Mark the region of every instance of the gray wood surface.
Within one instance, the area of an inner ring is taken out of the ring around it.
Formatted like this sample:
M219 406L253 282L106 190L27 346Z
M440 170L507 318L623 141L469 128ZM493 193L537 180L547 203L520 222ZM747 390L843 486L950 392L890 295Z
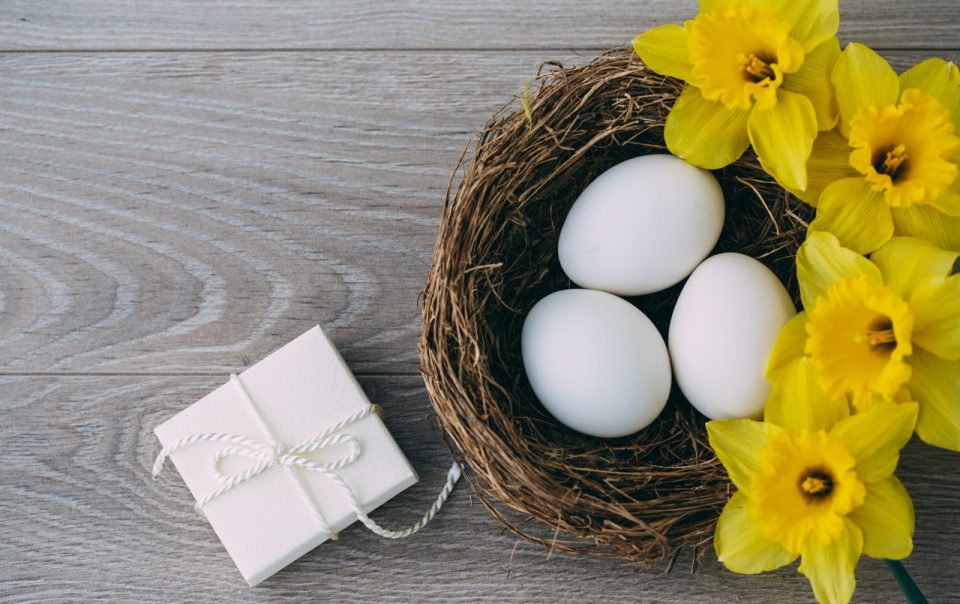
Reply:
M256 589L246 587L208 526L191 511L189 493L173 470L154 483L148 469L158 448L151 428L315 323L324 325L373 399L386 408L388 425L424 480L385 506L376 516L398 525L420 515L442 483L448 460L417 372L418 296L430 261L441 202L450 171L471 134L548 58L578 63L654 24L689 17L695 2L532 2L498 5L452 0L421 2L135 2L104 0L83 3L7 1L0 5L0 130L0 527L0 600L246 601L336 599L393 600L561 600L681 602L809 600L809 589L793 569L757 578L726 573L708 556L691 575L689 557L679 559L673 573L643 572L617 561L553 556L504 532L461 485L435 522L413 539L388 543L355 526ZM933 602L959 601L956 569L960 564L960 457L913 443L905 454L902 473L918 507L916 550L908 565ZM843 2L843 36L876 45L901 69L928 55L960 59L956 0ZM881 563L865 558L858 569L860 602L896 602L898 591Z
M132 2L128 0L97 0L89 3L70 0L5 0L0 8L0 48L17 49L363 49L375 48L402 49L472 48L491 49L544 48L580 48L603 49L626 42L652 24L681 21L695 14L698 0L527 0L520 2L477 0L261 0L257 2L169 0L162 2ZM841 36L880 48L956 49L960 28L957 0L841 0Z

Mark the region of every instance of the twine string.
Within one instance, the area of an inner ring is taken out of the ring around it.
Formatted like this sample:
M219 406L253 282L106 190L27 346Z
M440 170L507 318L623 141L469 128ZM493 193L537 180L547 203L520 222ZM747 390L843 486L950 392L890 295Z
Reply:
M293 464L299 465L299 460L309 461L304 458L288 452L288 447L279 441L263 417L261 412L237 374L231 373L230 380L246 404L250 412L263 431L270 439L273 445L272 450L268 451L269 457L257 465L266 465L262 471L278 465L284 469L293 481L302 499L306 501L318 523L321 531L329 535L332 540L338 540L338 535L327 523L315 499L306 488L298 472L294 470ZM225 457L218 454L214 456L212 472L218 479L224 477L220 474L219 463ZM303 450L303 452L320 451L323 447L318 440L316 448ZM363 412L362 417L369 415L369 411L365 408L356 414ZM315 441L330 432L329 430L311 440ZM352 447L352 453L358 454L359 442L356 447ZM236 486L241 483L237 483L228 488Z
M338 538L325 520L315 500L302 481L302 477L296 468L323 475L340 488L357 518L370 530L381 537L395 539L406 537L421 530L439 512L461 475L458 464L454 462L447 474L447 480L437 499L420 520L404 529L394 530L384 528L364 512L354 490L337 472L356 461L362 453L361 441L351 434L340 431L348 426L367 417L375 412L375 406L369 405L305 441L291 446L278 441L237 374L231 374L230 381L237 389L253 417L270 442L266 442L236 434L221 432L207 432L190 434L163 448L158 455L153 466L152 475L156 479L162 471L165 460L177 450L199 443L216 442L227 445L214 453L210 459L208 470L213 479L219 483L219 487L196 502L193 509L202 514L204 505L274 467L282 467L292 479L303 499L308 503L322 531L332 539ZM349 453L331 462L320 464L303 456L343 444L350 445ZM221 461L231 457L243 457L258 463L236 474L224 474L221 470Z

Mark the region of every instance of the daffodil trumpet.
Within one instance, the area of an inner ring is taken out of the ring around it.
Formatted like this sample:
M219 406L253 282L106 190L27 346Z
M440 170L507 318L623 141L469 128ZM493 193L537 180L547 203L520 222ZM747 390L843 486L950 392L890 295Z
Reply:
M735 162L751 144L765 170L785 187L803 191L807 186L806 164L818 132L831 129L837 124L838 112L830 76L841 51L836 37L839 21L838 0L701 0L699 15L683 24L659 26L636 37L632 43L636 52L652 71L683 80L687 85L675 103L665 123L664 137L670 152L698 166L712 170Z

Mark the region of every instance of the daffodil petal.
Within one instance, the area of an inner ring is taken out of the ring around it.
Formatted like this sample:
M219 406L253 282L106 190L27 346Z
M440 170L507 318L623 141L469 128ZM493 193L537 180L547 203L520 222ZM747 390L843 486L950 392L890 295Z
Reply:
M780 372L794 361L803 358L805 343L807 338L806 325L808 318L807 313L802 311L789 320L781 329L769 358L765 373L766 378L773 383L778 377Z
M901 91L910 88L917 88L941 102L949 110L954 126L960 126L960 70L957 65L939 58L932 58L923 61L907 70L899 76Z
M760 469L759 451L773 438L782 432L781 428L772 424L746 419L708 421L706 425L710 444L727 471L732 481L740 491L749 497L752 475Z
M908 442L916 424L918 412L918 403L905 403L899 404L888 401L883 401L874 404L866 410L841 420L830 432L842 440L850 454L856 459L856 471L859 479L867 484L888 478L894 471L899 460L900 449Z
M950 275L956 262L960 259L960 252L953 252L941 249L920 239L909 237L895 237L886 244L871 254L871 260L881 271L885 285L905 299L909 299L916 288L933 277L945 277Z
M849 43L835 65L831 78L836 92L840 117L839 126L841 133L846 137L849 133L850 120L862 107L876 105L891 105L896 103L899 91L899 83L896 73L884 59L870 48L858 43Z
M909 386L920 404L920 410L917 425L917 434L924 441L932 445L960 452L960 361L949 361L938 357L922 349L916 349L911 358L913 373Z
M837 237L828 232L819 231L809 233L805 242L801 245L797 255L797 272L801 296L805 310L810 311L814 308L817 299L825 294L831 285L840 279L865 275L878 282L882 282L881 273L875 265L861 255L841 246Z
M849 520L844 518L844 529L838 538L826 544L816 537L809 538L802 553L801 563L798 570L807 577L818 601L824 603L848 603L855 589L855 569L863 548L863 538L860 529Z
M816 206L825 188L833 182L846 178L857 176L857 172L849 165L849 157L851 150L847 139L840 134L838 130L835 129L819 133L814 143L807 165L808 182L806 191L800 192L791 191L810 205Z
M668 24L648 30L633 39L633 49L646 65L656 73L688 81L690 77L691 66L688 49L687 32L683 26L675 24Z
M915 289L909 301L915 320L912 338L917 345L938 356L948 360L960 360L960 274L950 277L932 277Z
M896 234L921 238L941 248L960 252L960 217L954 217L948 216L929 206L915 205L907 208L894 208L892 213Z
M769 0L763 3L763 6L791 25L790 36L802 43L804 50L808 52L836 35L839 23L839 11L838 0Z
M761 524L750 519L747 510L748 498L738 491L728 501L719 518L714 537L715 550L719 560L727 569L740 574L755 574L776 569L794 561L798 555L789 553L778 543L767 540L763 534Z
M867 486L867 493L863 504L852 512L848 517L862 530L863 540L863 552L875 558L899 560L908 557L912 551L915 521L913 504L909 495L902 483L894 475Z
M811 101L801 94L782 90L778 90L776 104L768 109L753 109L747 123L750 142L754 149L763 168L786 187L804 190L807 183L806 166L817 132L817 118Z
M675 103L666 121L664 135L669 150L675 155L697 166L708 169L718 169L736 161L748 147L747 120L751 112L738 109L728 109L721 103L704 99L697 88L688 85Z
M834 399L825 393L821 387L818 373L813 361L806 357L789 364L774 383L764 410L764 420L796 433L811 433L820 430L828 431L841 421L849 416L849 409L847 401Z
M833 87L830 76L841 51L837 38L831 38L806 54L802 67L796 72L784 77L783 89L803 95L811 101L817 120L817 130L822 131L833 129L838 120L838 111Z
M829 231L837 237L843 246L862 254L868 253L878 248L889 240L894 235L894 226L890 207L884 202L882 192L875 191L861 178L854 177L838 180L827 186L822 193L818 204L816 217L809 227L810 231Z
M952 217L960 216L960 178L951 187L944 191L935 199L930 204L932 207L946 215Z

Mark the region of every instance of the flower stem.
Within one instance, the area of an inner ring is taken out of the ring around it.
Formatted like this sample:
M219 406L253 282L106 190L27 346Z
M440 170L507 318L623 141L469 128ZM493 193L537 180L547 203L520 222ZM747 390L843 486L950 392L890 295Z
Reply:
M909 604L929 604L927 600L922 593L902 563L903 562L892 560L886 560L887 565Z

